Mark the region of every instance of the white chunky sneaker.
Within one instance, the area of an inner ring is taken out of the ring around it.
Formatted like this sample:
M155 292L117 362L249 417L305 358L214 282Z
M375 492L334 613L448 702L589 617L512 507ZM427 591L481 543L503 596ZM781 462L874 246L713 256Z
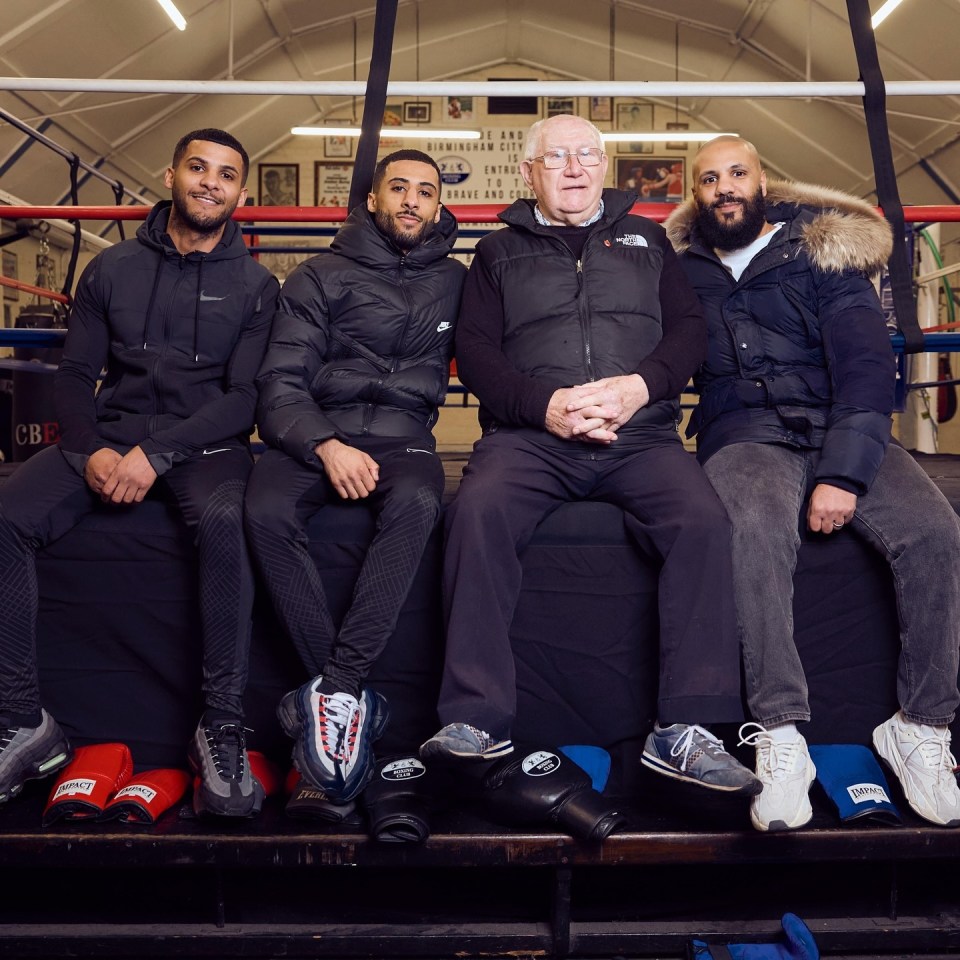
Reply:
M779 741L773 739L767 729L758 723L750 722L742 725L739 732L741 745L754 746L756 751L756 774L763 784L763 791L751 801L750 816L753 827L762 832L794 829L807 824L813 815L809 797L809 789L816 775L816 768L809 754L805 739L799 732L793 740Z
M921 817L935 824L950 827L960 827L960 791L956 776L957 763L950 749L951 735L948 727L935 727L906 721L899 712L873 730L873 744L878 754L897 776L910 807Z

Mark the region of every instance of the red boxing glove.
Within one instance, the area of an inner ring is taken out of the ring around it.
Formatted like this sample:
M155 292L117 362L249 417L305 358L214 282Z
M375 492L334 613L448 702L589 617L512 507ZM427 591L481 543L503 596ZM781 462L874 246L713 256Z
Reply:
M283 779L281 771L277 764L270 760L261 751L249 750L248 755L251 773L260 783L264 790L265 796L270 797L280 792L283 786Z
M159 817L184 796L190 783L190 775L183 769L155 769L138 775L114 794L107 804L101 816L101 820L119 819L127 823L154 823Z
M123 743L106 743L79 747L75 751L73 759L64 769L54 784L43 814L42 823L47 826L62 818L73 820L94 819L101 814L110 796L128 782L133 772L133 763L130 749Z

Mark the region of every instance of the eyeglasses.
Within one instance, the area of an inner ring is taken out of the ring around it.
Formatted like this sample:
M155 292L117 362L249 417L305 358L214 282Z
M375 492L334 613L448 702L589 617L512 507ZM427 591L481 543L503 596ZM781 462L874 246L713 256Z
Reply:
M599 165L604 155L602 148L592 147L588 148L584 147L571 151L564 149L551 150L540 156L530 158L530 162L541 161L546 169L560 169L566 167L571 156L576 157L582 167L589 167Z

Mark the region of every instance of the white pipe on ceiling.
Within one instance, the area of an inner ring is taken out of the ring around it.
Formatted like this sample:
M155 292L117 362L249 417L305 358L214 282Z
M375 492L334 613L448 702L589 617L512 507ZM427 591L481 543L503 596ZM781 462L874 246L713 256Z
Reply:
M387 96L575 96L757 98L864 97L864 83L857 81L823 82L735 82L515 81L480 82L474 81L397 81L388 83ZM362 81L219 81L0 77L0 90L75 92L248 95L364 96L367 85ZM952 81L887 81L885 87L887 96L960 96L960 80Z

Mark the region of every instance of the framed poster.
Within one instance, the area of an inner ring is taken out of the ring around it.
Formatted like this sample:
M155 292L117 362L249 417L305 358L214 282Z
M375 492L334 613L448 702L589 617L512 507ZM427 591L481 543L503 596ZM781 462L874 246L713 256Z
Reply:
M575 102L573 98L546 98L546 117L550 117L562 114L575 114Z
M616 105L616 126L618 131L629 132L653 131L653 104L618 99Z
M259 205L266 206L297 206L299 202L299 164L293 163L259 163L258 168Z
M324 161L314 161L314 205L319 207L338 206L344 206L348 204L353 168L353 164Z
M604 97L590 97L589 104L589 118L590 122L607 121L612 121L612 97L608 96Z
M616 185L619 189L636 191L641 202L671 202L678 203L683 199L684 183L684 160L679 158L647 157L626 157L618 156L616 160Z
M353 145L352 138L347 136L324 136L324 156L329 158L338 157L349 158L353 156Z
M427 124L431 122L432 106L430 102L416 101L418 102L404 102L403 107L403 119L405 123L422 123Z

